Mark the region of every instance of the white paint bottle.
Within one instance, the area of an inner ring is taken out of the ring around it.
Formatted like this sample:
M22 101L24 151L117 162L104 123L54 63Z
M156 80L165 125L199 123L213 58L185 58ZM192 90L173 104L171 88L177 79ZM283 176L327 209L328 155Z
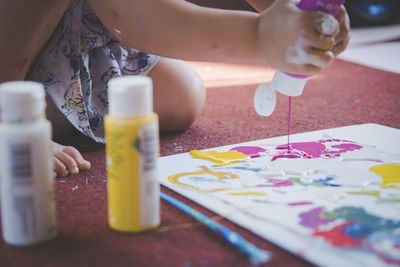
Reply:
M43 86L39 83L23 81L5 82L0 85L0 102L1 112L0 135L0 168L2 237L5 243L16 246L27 246L53 239L57 233L56 228L53 163L52 153L50 144L51 136L51 123L45 119L45 94Z

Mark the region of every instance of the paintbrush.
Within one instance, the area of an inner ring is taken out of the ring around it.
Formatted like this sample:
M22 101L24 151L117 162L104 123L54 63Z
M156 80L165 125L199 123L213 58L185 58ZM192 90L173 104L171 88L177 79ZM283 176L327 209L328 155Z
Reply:
M242 252L248 255L252 264L256 265L268 262L270 258L270 252L261 249L249 242L237 233L227 228L220 224L203 214L191 207L164 193L160 192L160 197L171 204L193 217L206 226L210 229L219 234L227 241L231 244L235 246Z

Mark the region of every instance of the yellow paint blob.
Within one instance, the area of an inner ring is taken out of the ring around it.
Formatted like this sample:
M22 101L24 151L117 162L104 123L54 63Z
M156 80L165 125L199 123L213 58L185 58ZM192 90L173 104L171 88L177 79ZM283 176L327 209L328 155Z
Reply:
M380 185L383 188L387 188L392 187L398 189L400 189L400 165L396 164L382 164L384 165L379 165L371 167L370 171L382 177L383 181Z
M168 179L171 183L176 184L199 191L213 193L215 192L228 190L228 188L224 188L208 190L204 190L192 185L184 183L182 183L179 179L186 176L195 175L200 175L205 174L214 176L221 180L228 179L238 179L239 177L238 175L230 173L231 172L216 172L212 171L206 167L202 165L201 170L193 172L189 172L179 173L169 176Z
M228 195L239 196L267 196L267 194L266 193L256 192L239 192L235 193L228 193Z
M357 195L368 195L373 196L379 198L381 194L381 192L373 190L362 190L360 191L351 191L347 192L348 194Z
M213 162L220 163L212 166L214 167L224 166L230 164L239 162L244 159L249 158L249 156L241 152L235 151L218 152L216 151L205 151L193 150L191 151L190 152L190 156L191 154L193 158L198 158L212 161Z

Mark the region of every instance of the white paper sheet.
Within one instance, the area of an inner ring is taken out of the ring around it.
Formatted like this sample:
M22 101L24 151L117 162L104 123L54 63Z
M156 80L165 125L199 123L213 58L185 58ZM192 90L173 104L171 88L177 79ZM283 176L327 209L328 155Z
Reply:
M321 266L390 266L394 264L400 265L400 176L400 130L375 124L365 124L292 135L291 139L292 149L289 153L282 148L288 140L286 136L209 149L201 152L217 151L221 153L236 150L233 154L244 151L249 157L235 163L225 165L200 158L193 158L188 152L160 158L160 180L161 184L248 229L256 234L309 261ZM249 149L257 152L250 154Z

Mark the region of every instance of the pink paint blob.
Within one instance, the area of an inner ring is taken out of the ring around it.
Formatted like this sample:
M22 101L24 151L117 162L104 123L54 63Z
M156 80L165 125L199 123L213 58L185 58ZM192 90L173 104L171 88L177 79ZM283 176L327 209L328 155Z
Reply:
M353 143L344 143L336 145L332 145L330 150L326 147L325 143L334 142L350 142L334 139L329 140L322 140L314 142L306 142L290 143L290 150L287 145L281 145L276 147L277 150L288 150L287 154L280 154L273 157L272 160L273 161L280 158L333 158L341 156L343 153L360 149L363 147Z
M235 147L229 150L234 151L240 152L249 156L251 157L249 158L255 158L260 157L260 153L266 152L267 150L263 148L254 146L238 146L240 147Z

